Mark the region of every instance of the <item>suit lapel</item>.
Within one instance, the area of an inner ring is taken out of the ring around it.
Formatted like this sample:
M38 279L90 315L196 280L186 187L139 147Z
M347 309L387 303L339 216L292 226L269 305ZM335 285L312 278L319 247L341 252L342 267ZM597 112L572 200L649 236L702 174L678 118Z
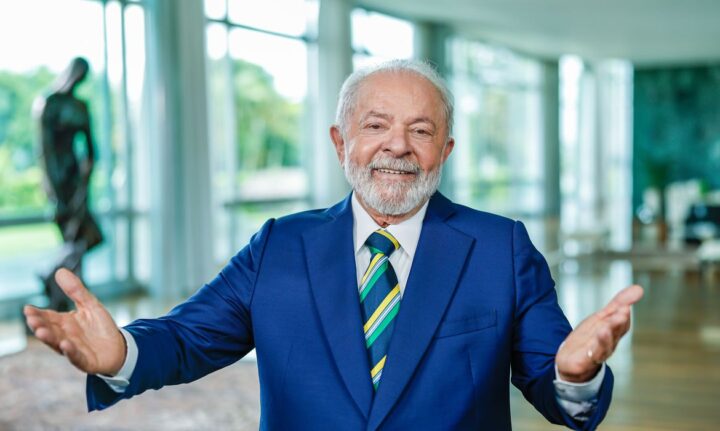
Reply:
M375 396L368 422L368 429L373 430L379 426L398 400L426 351L452 297L464 267L474 239L448 226L445 221L454 211L450 202L438 193L430 200L407 286L402 301L388 352L388 359L378 391Z
M345 385L365 418L368 416L373 394L363 330L356 278L355 261L353 246L353 218L349 197L343 202L328 210L329 221L303 234L306 260L313 296L327 341Z

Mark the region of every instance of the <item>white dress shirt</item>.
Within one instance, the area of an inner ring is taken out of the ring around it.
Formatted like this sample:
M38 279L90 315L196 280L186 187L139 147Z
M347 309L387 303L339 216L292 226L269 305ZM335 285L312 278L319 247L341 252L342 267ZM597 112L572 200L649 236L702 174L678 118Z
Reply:
M410 218L398 224L390 225L384 228L395 237L400 245L399 249L392 253L389 259L398 278L401 294L405 291L415 253L422 229L422 225L427 209L427 201L420 210ZM583 420L592 409L605 373L604 363L597 375L587 383L576 383L566 382L558 378L556 369L556 377L554 384L558 401L568 414L577 420ZM371 253L368 247L364 244L368 236L380 227L363 208L353 192L351 202L354 219L353 228L353 235L357 277L358 285L370 261ZM114 376L107 376L99 375L115 392L122 393L128 385L131 376L137 362L138 352L137 346L131 334L125 330L121 329L127 345L127 353L125 361L120 371Z

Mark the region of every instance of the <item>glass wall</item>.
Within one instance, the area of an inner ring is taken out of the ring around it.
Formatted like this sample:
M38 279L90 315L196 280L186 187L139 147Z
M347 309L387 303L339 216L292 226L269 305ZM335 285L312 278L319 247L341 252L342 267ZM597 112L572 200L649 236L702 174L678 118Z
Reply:
M19 299L40 292L41 286L38 276L52 267L57 257L62 240L53 221L53 204L47 198L38 142L38 115L44 99L52 90L53 82L75 56L83 56L90 63L90 75L78 88L77 96L88 103L96 158L90 193L90 203L105 237L105 242L86 257L84 268L85 279L98 293L120 291L147 277L147 266L135 266L133 249L144 245L137 241L139 228L144 222L140 197L134 195L132 185L141 173L135 148L138 143L134 127L144 80L144 9L139 5L128 2L75 0L29 0L21 2L0 2L0 50L0 300ZM82 142L76 142L76 154L82 151Z
M456 109L454 134L457 143L450 159L451 168L446 179L457 200L472 207L513 217L531 217L543 214L543 181L542 72L539 61L518 55L506 49L453 37L448 43L448 67L450 71L449 83L456 98L455 103Z
M309 200L307 160L314 96L308 91L308 52L314 46L318 11L318 1L285 0L281 2L206 0L209 107L211 150L211 178L215 235L214 257L219 266L240 248L266 219L307 208Z
M408 21L376 12L358 8L353 10L351 14L351 32L353 53L353 64L355 69L382 61L401 58L412 58L414 54L414 43L415 33L413 24Z
M625 251L630 250L632 237L632 114L633 68L629 62L618 60L608 60L597 62L585 62L581 58L567 55L560 58L561 162L562 234L565 239L564 249L568 255L602 249Z

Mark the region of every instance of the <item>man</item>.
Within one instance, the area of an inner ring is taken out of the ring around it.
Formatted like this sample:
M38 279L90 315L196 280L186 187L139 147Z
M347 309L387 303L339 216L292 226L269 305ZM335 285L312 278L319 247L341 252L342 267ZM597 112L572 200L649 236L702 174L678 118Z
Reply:
M545 261L530 242L523 224L454 204L436 192L442 166L455 145L451 134L452 104L449 93L435 71L420 62L394 61L350 75L341 91L336 125L331 128L331 138L354 193L332 208L301 213L269 221L213 280L163 318L136 321L119 331L106 311L67 270L57 273L58 282L77 305L77 311L68 315L26 307L27 322L38 338L66 356L75 366L88 373L88 408L101 409L146 390L191 381L233 362L256 347L261 390L261 429L467 429L510 430L509 391L510 369L513 382L548 420L578 429L594 429L608 410L612 388L612 372L603 364L630 326L630 306L643 295L639 285L624 289L606 306L572 331L558 306L554 287Z

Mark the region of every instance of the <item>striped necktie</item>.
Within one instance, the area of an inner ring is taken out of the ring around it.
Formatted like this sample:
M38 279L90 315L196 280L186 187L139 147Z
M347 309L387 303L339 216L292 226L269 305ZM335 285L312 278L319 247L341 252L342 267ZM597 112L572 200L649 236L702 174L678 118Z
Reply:
M387 352L394 325L394 320L399 310L400 302L400 289L397 277L393 268L389 261L389 256L400 247L398 241L388 232L382 229L378 229L369 236L365 243L371 252L371 258L370 263L360 282L359 292L363 315L365 339L369 357L371 369L370 373L374 389L377 390L387 358Z

